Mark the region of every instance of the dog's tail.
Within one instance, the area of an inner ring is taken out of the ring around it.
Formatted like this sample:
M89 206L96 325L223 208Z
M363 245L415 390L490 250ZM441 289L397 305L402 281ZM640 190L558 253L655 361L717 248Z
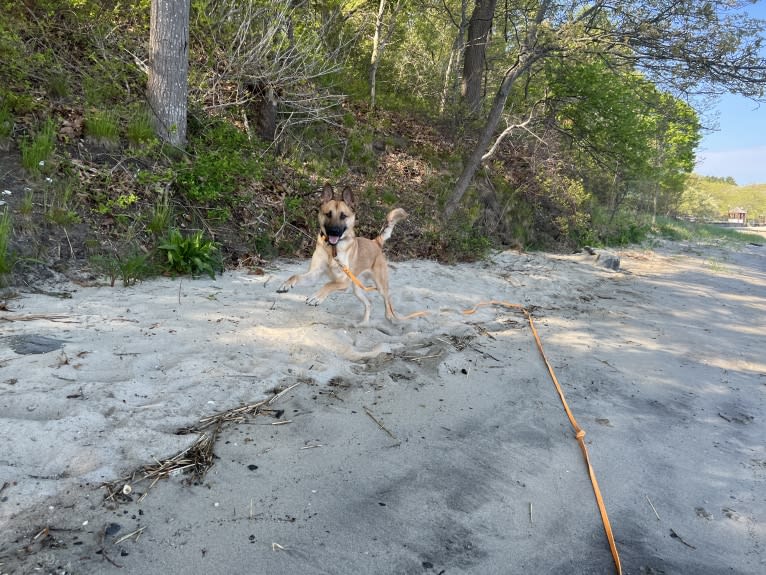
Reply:
M403 208L397 208L389 212L386 219L386 224L374 241L381 247L383 247L384 243L390 238L394 228L398 222L407 218L408 214Z

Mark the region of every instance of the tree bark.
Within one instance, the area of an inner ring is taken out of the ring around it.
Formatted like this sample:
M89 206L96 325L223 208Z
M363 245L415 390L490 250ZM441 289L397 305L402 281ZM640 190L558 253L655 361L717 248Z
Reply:
M173 145L184 146L186 142L188 79L189 24L190 0L152 0L151 6L149 52L149 75L147 87L147 97L153 116L155 131L159 138Z
M535 20L530 23L524 42L520 47L520 52L517 62L506 71L500 87L494 98L487 120L481 132L477 143L468 159L451 195L446 201L443 213L444 219L449 219L457 209L482 162L485 154L493 138L503 114L508 97L515 83L534 63L545 55L545 51L541 48L536 46L537 36L537 28L542 21L548 10L551 0L543 0L540 5Z
M468 24L468 35L464 53L463 78L461 93L469 117L477 117L481 109L482 87L486 62L486 50L492 25L497 0L475 0L475 6Z
M460 80L460 72L459 63L462 59L465 47L465 37L467 25L466 13L467 11L467 0L461 0L461 9L460 22L456 23L458 30L454 39L447 68L445 72L443 90L440 105L440 114L444 114L448 100L455 102L452 99L457 92L457 88Z
M402 4L400 0L398 0L392 11L391 18L388 28L384 35L386 0L380 0L379 7L376 20L369 74L370 90L370 106L374 111L376 104L376 82L377 72L383 52L395 29L397 15Z

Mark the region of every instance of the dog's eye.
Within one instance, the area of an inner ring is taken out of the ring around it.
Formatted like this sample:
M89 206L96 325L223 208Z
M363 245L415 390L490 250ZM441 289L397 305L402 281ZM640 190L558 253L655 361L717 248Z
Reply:
M325 214L327 218L332 218L332 211L329 211Z
M341 212L340 216L339 216L341 220L345 220L347 217L347 215L346 214Z

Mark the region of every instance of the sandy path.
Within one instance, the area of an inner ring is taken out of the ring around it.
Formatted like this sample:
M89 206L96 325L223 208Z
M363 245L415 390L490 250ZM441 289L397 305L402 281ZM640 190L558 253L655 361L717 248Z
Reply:
M766 409L766 368L762 336L766 315L766 251L756 246L732 249L671 244L651 252L622 252L623 272L603 271L590 257L503 253L486 263L452 266L416 261L393 265L392 284L397 311L430 310L430 316L392 326L382 319L382 304L375 298L371 327L353 327L362 309L350 293L334 297L315 309L301 303L311 288L275 295L276 282L305 266L302 262L284 264L261 277L234 271L217 280L156 280L134 288L77 288L70 300L25 294L1 317L42 315L48 318L4 322L0 352L0 433L8 447L0 458L0 573L26 573L36 566L59 573L608 573L614 570L579 450L523 318L510 310L486 308L467 318L456 312L484 299L503 299L532 308L546 349L577 419L586 430L591 455L608 507L626 573L762 573L766 568ZM195 438L174 433L207 414L256 401L298 383L273 406L281 411L227 426L216 445L216 460L201 486L186 486L181 477L158 483L139 504L145 485L137 485L129 503L103 506L101 483L187 447ZM11 349L32 336L62 340L60 350L22 356ZM116 539L142 527L140 541ZM52 534L32 539L46 525Z

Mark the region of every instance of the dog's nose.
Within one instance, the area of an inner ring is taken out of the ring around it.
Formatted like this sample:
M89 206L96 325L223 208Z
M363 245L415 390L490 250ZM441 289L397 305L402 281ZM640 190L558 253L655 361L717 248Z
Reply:
M346 227L336 226L325 226L325 232L328 237L336 237L340 238L346 231Z

